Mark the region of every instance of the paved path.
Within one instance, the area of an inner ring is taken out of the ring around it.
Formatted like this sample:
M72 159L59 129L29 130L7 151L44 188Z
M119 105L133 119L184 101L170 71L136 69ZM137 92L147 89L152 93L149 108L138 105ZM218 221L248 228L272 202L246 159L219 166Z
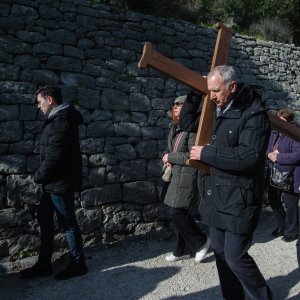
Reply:
M24 280L15 272L0 275L0 300L21 299L27 300L44 299L78 300L101 299L105 300L124 299L143 299L147 300L166 299L206 300L222 299L213 255L211 252L203 263L198 264L191 259L174 263L167 263L164 258L167 253L171 251L174 242L167 234L163 239L161 235L148 237L136 237L105 247L97 247L86 249L88 260L89 273L85 277L75 278L62 282L55 281L52 277L29 280ZM255 234L253 243L250 252L256 261L274 293L276 299L300 299L300 275L297 264L295 242L285 243L280 238L272 239L270 233L274 227L274 218L270 212L264 211L258 228Z

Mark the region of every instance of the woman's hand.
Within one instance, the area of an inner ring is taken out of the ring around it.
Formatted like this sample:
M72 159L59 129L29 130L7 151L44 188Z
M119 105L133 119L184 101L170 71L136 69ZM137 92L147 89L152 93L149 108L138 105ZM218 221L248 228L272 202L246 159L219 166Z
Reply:
M168 153L164 154L164 155L162 159L162 160L165 165L168 161Z
M278 150L274 150L276 151L270 152L268 153L268 157L274 164L277 160L277 155L279 154Z

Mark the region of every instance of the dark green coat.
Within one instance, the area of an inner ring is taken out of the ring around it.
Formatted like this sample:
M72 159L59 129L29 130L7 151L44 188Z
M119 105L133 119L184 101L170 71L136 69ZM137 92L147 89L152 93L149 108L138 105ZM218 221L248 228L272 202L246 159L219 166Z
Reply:
M168 148L166 152L168 155L168 160L172 165L172 178L167 191L165 198L164 203L171 207L176 208L189 208L189 207L194 199L195 191L196 173L196 169L185 165L186 160L189 159L189 153L191 148L195 142L195 134L193 133L184 132L182 137L178 145L177 151L174 154L173 148L177 138L181 130L176 130L176 126L172 126L168 138Z

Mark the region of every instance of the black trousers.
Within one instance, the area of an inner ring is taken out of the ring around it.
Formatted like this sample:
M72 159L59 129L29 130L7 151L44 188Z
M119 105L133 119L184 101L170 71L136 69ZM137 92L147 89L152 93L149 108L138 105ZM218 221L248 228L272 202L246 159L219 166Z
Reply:
M174 231L176 235L176 242L175 247L173 252L174 256L181 256L187 254L193 254L200 250L200 249L205 243L207 239L206 234L202 232L202 231L194 220L189 214L187 209L177 208L171 208L171 215Z
M245 300L245 291L251 299L262 300L272 299L272 294L265 280L252 257L247 253L251 245L252 235L243 235L237 234L211 227L210 232L211 242L211 246L214 252L223 296L227 300Z
M270 205L273 211L278 223L278 228L284 232L284 236L290 238L297 238L298 234L299 222L299 215L298 210L299 194L287 192L278 189L274 187L270 186L269 189L268 196ZM283 208L281 200L281 195L283 196L284 206Z

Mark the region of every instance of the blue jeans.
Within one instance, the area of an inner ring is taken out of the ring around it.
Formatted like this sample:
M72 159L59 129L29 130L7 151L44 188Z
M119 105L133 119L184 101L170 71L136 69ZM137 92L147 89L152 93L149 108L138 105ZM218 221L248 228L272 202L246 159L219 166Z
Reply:
M82 240L78 224L75 216L74 199L74 192L68 192L62 195L52 194L44 192L39 206L38 215L38 220L41 230L41 243L39 257L39 262L50 265L53 251L53 244L55 232L54 223L54 212L56 213L57 219L60 226L65 232L69 248L72 261L77 262L83 257L82 248Z

